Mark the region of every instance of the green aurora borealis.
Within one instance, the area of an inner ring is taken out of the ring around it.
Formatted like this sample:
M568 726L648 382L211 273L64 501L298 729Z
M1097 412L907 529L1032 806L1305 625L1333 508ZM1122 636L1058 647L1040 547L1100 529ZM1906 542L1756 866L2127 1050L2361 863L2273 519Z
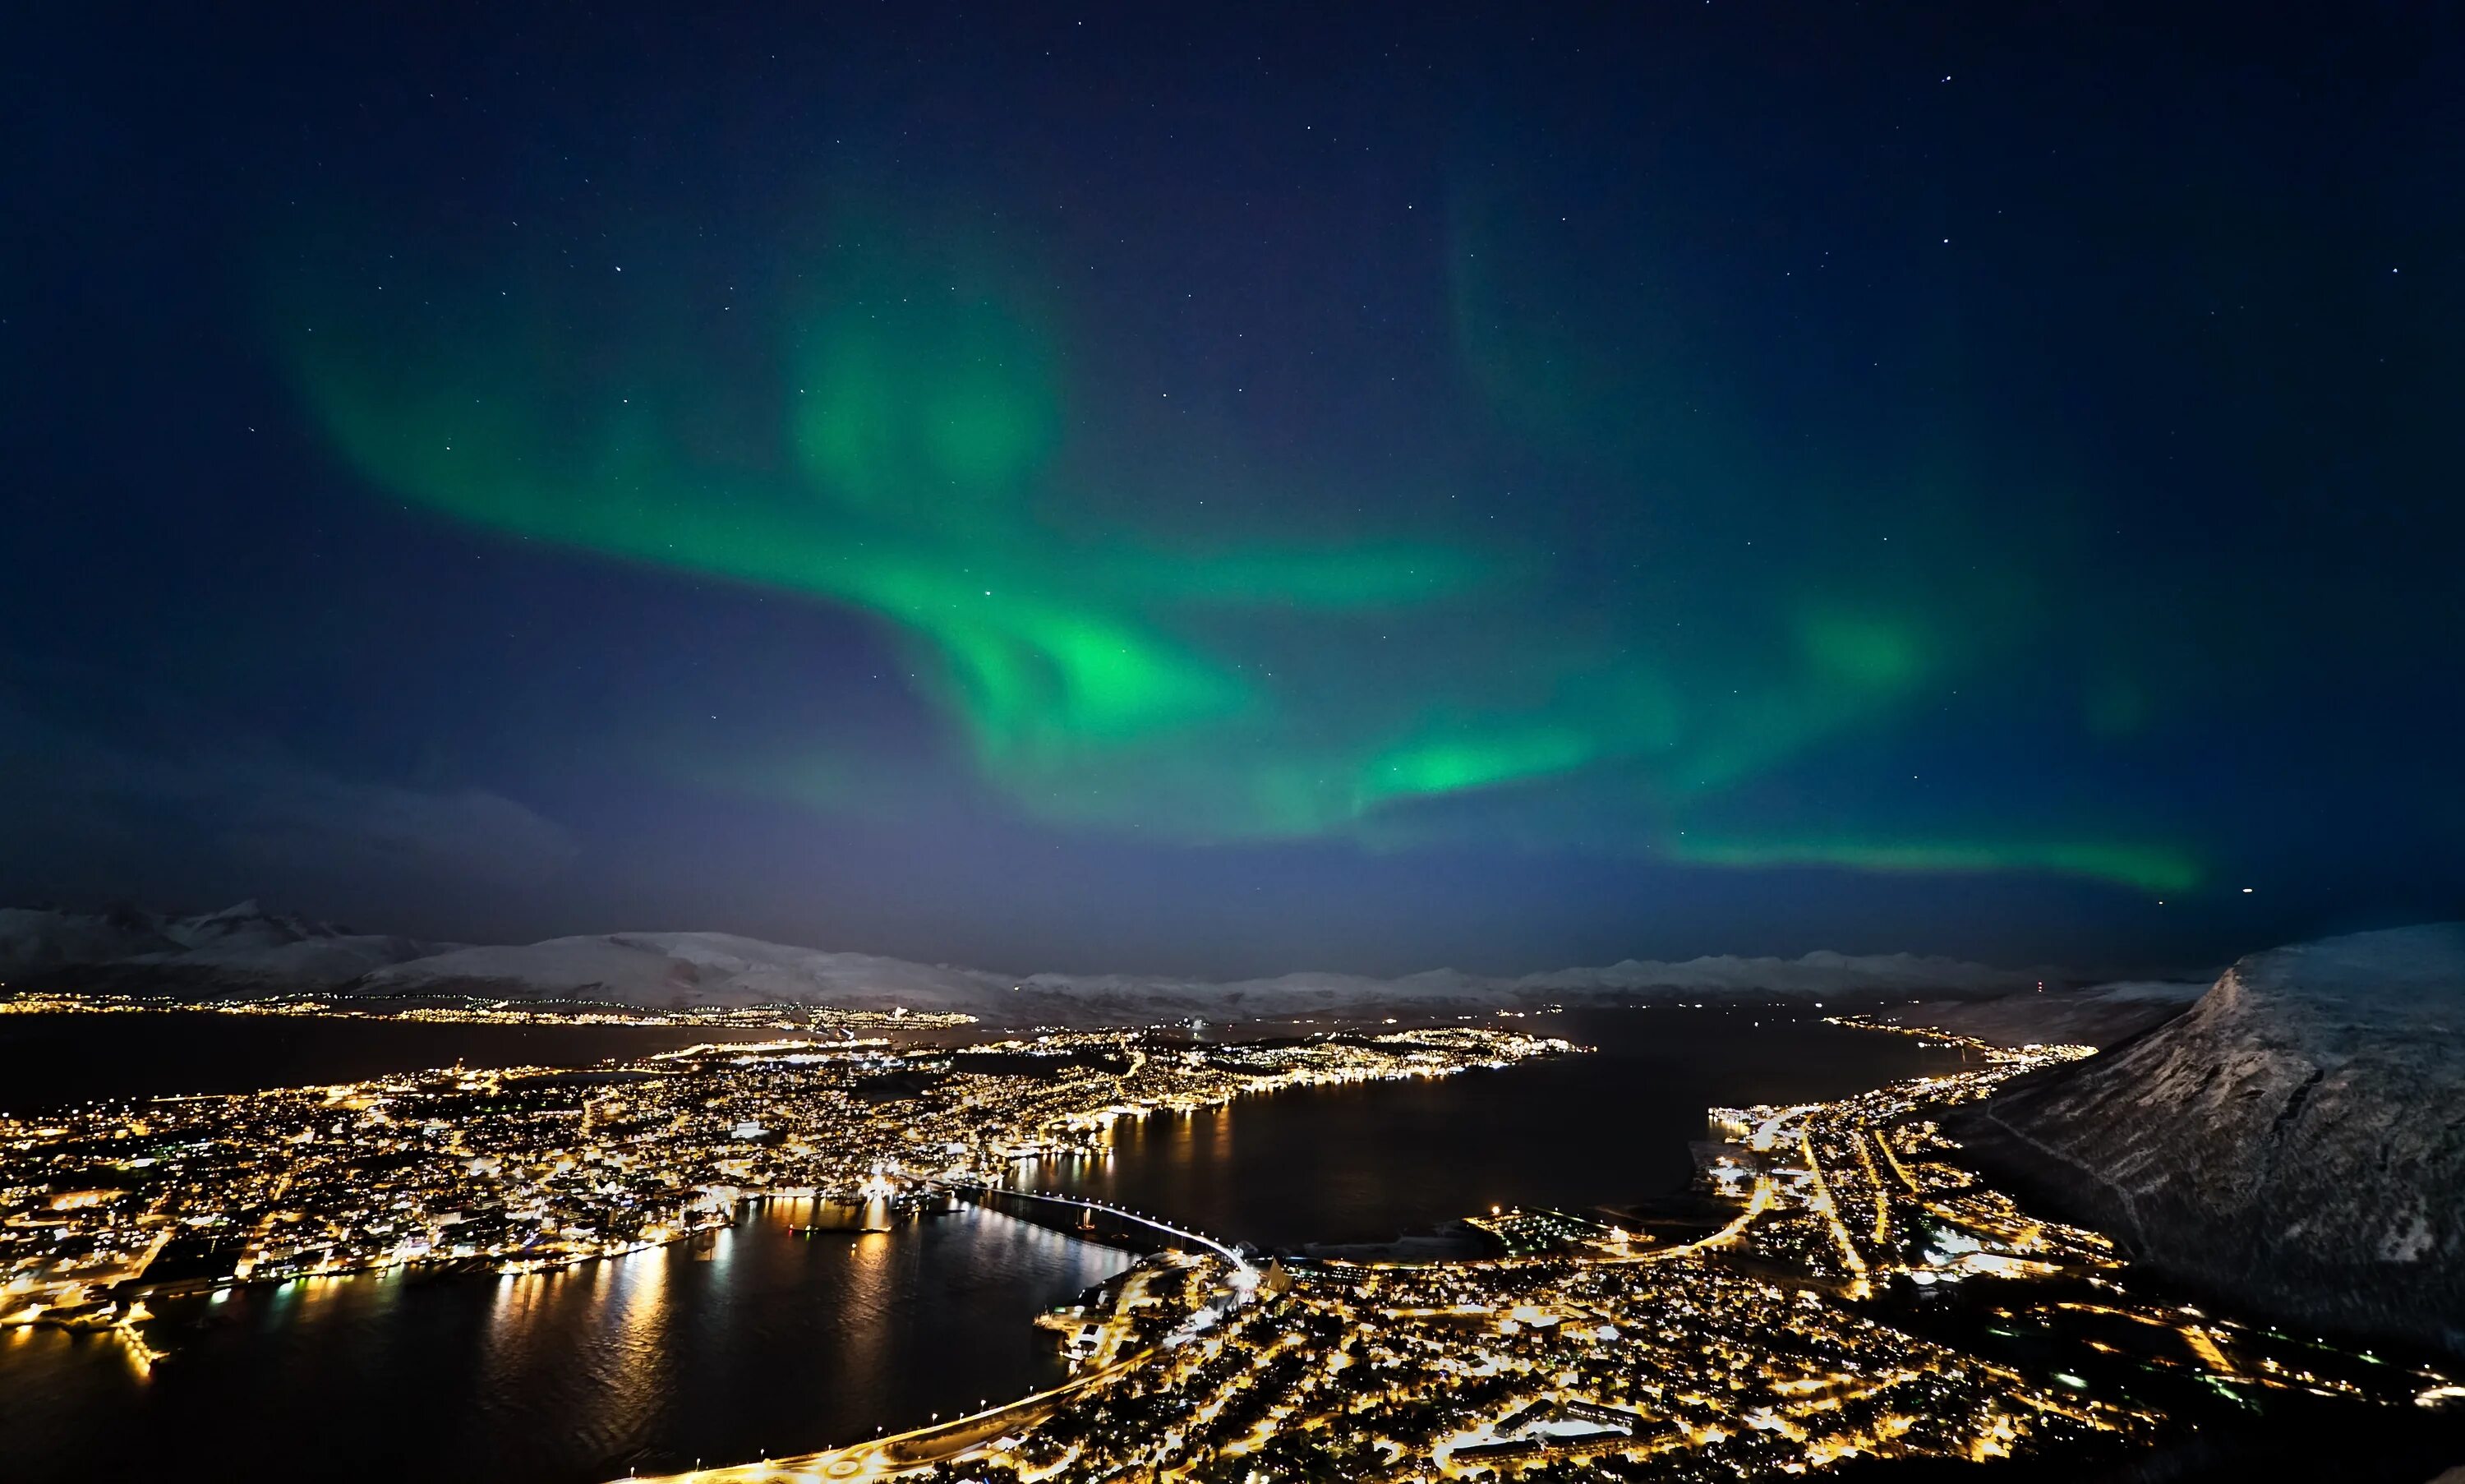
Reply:
M1762 446L1751 394L1719 392L1700 343L1719 326L1659 288L1587 303L1543 246L1519 240L1466 192L1445 235L1450 417L1514 450L1532 481L1586 476L1617 489L1613 515L1571 530L1507 485L1407 455L1389 485L1359 491L1245 434L1238 385L1191 416L1118 368L1120 345L1085 329L1101 306L1064 291L1013 239L917 228L878 211L733 282L678 285L689 252L584 267L508 230L495 242L431 247L408 266L348 235L322 236L274 274L269 321L330 444L369 485L473 527L858 609L880 620L981 778L1034 820L1191 842L1344 837L1385 850L1460 835L1727 867L1819 866L1887 872L2048 872L2178 892L2203 875L2189 851L2070 808L2032 819L1950 801L1768 795L1803 759L1901 733L2032 644L2060 536L2019 501L1986 524L1973 475L1940 442L1823 471ZM842 811L889 807L877 760L825 734L794 764L674 759L676 769Z
M202 911L247 898L354 926L473 943L667 927L1022 971L1499 973L1690 955L1922 952L2099 974L2202 973L2259 946L2455 917L2465 897L2465 584L2455 412L2465 368L2465 21L2433 8L2340 13L1738 7L1099 7L540 8L291 12L56 6L29 16L13 111L22 208L0 237L0 405L11 496L0 594L0 903Z

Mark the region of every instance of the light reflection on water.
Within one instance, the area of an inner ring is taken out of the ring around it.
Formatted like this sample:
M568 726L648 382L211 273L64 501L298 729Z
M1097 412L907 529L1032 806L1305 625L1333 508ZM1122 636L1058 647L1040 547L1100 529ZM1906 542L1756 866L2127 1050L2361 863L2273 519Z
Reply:
M1527 1029L1597 1047L1592 1053L1433 1079L1305 1088L1178 1115L1114 1123L1111 1159L1041 1161L1016 1175L1017 1184L1069 1190L1130 1208L1165 1212L1209 1234L1274 1246L1376 1241L1504 1204L1580 1209L1669 1194L1693 1178L1689 1141L1703 1138L1709 1106L1835 1097L1884 1082L1959 1066L1959 1053L1930 1049L1912 1037L1874 1034L1771 1012L1654 1009L1571 1012L1532 1021Z
M580 1484L727 1459L808 1450L1052 1384L1062 1367L1033 1315L1127 1266L1129 1256L999 1214L968 1209L887 1232L797 1236L787 1229L814 1219L810 1202L758 1205L716 1236L556 1271L515 1276L382 1275L311 1280L159 1302L146 1335L170 1357L140 1378L111 1336L18 1329L0 1343L0 1476L15 1484L160 1477L167 1462L183 1479L455 1480Z
M568 1269L514 1277L383 1274L161 1301L145 1337L167 1356L145 1377L114 1337L15 1330L0 1345L0 1477L13 1484L178 1476L190 1484L348 1477L366 1483L573 1484L813 1449L1051 1384L1062 1366L1032 1316L1128 1265L1125 1254L976 1208L884 1233L789 1234L817 1219L813 1202L752 1207L722 1233ZM1565 1018L1538 1028L1602 1043L1601 1054L1436 1081L1305 1091L1118 1126L1115 1157L1022 1169L1024 1184L1076 1187L1224 1236L1276 1243L1374 1239L1504 1201L1578 1207L1651 1194L1684 1181L1706 1105L1832 1096L1953 1061L1912 1041L1819 1026L1656 1011Z

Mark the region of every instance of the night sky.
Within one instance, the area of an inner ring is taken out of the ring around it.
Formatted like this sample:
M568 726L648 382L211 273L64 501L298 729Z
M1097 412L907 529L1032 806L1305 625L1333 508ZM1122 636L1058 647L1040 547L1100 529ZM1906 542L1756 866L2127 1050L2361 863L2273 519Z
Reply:
M1022 970L1529 969L1637 956L1907 949L2098 967L2188 967L2298 936L2458 914L2464 896L2465 28L2446 7L1667 5L955 9L905 0L877 7L37 7L7 57L8 202L0 236L0 898L203 908L246 897L373 928L483 940L681 926Z

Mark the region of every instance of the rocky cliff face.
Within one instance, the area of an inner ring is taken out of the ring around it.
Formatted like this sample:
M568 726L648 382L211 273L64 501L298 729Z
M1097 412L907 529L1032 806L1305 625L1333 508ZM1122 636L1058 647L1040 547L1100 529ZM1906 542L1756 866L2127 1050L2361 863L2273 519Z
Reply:
M2465 922L2358 935L2256 953L2231 967L2186 1014L2118 1050L2015 1084L1958 1128L1979 1158L2129 1244L2141 1260L2207 1289L2291 1318L2465 1349Z

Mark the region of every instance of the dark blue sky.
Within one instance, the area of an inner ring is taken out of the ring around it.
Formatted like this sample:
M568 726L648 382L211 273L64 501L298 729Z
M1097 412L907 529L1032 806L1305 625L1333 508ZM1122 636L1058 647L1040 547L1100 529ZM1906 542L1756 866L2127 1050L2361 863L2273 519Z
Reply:
M2312 932L2454 915L2465 897L2457 407L2465 374L2465 36L2453 11L2409 6L2286 18L2250 10L1719 5L1526 13L1531 8L1117 9L401 7L314 16L101 6L38 17L6 64L12 184L0 264L10 542L0 551L0 897L207 906L248 895L367 926L477 939L685 925L1006 968L1531 968L1643 955L1912 949L2104 968L2190 965Z

